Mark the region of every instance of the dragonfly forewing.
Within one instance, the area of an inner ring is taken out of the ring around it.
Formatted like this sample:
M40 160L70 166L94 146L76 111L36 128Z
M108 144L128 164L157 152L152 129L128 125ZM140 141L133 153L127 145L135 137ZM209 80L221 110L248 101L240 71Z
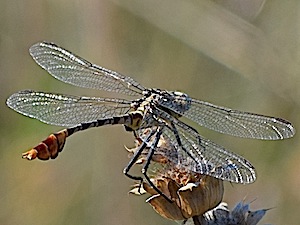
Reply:
M295 133L295 129L289 121L279 118L267 116L246 112L235 110L229 108L217 106L213 104L195 99L191 99L191 104L188 110L183 112L179 111L176 107L170 107L173 106L167 103L169 102L159 102L164 106L175 112L192 120L200 125L218 132L227 134L239 137L269 140L275 140L288 138L293 137Z
M52 76L62 81L76 86L116 92L129 95L137 96L141 96L142 92L145 88L131 78L118 73L96 65L89 62L88 61L53 43L45 42L39 43L32 46L29 51L34 60L44 69L49 72Z

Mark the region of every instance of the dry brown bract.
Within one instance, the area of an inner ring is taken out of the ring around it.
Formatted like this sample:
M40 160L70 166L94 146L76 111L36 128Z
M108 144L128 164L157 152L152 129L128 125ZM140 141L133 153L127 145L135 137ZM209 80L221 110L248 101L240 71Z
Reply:
M173 220L185 220L192 217L201 215L217 206L222 200L224 189L222 180L190 171L178 166L171 162L160 153L170 150L171 145L165 141L162 136L156 149L156 153L152 159L152 162L162 165L162 169L156 171L151 179L154 185L166 195L172 201L170 201L153 189L149 184L144 182L141 188L138 183L130 192L138 195L146 193L152 195L146 200L154 209L157 213L166 218ZM140 145L142 140L136 139L136 148L130 149L126 149L133 154ZM143 164L146 158L142 156L137 163ZM146 147L145 154L148 152Z
M170 202L158 193L151 187L146 183L143 184L143 188L144 188L146 192L152 195L151 197L147 199L147 202L152 205L155 211L164 217L173 220L185 220L192 217L196 216L201 215L217 206L221 202L223 195L223 183L222 181L212 177L206 176L199 177L198 182L191 182L189 181L184 185L177 183L177 181L167 177L162 176L154 179L154 183L167 197L168 195L173 202ZM176 173L180 176L184 175L176 170L175 169L174 174Z

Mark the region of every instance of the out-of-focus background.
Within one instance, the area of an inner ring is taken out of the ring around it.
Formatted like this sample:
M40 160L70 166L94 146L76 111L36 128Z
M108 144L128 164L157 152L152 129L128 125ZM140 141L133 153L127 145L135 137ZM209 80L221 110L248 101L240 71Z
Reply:
M175 224L156 214L145 201L146 196L138 197L127 194L133 182L123 175L122 171L129 159L123 146L133 146L133 137L121 126L103 127L79 133L69 138L63 151L57 159L45 162L37 160L31 162L21 159L21 153L37 144L49 134L61 129L20 115L6 107L5 101L8 96L21 89L31 89L79 95L116 97L116 94L74 87L55 80L37 65L30 57L27 49L34 43L44 40L52 41L97 64L130 76L147 87L184 91L194 98L237 109L286 118L299 128L300 82L300 16L300 5L298 0L283 1L279 0L266 1L260 0L229 1L187 0L144 1L136 0L90 0L86 1L56 0L49 1L33 0L1 0L0 5L0 108L0 145L0 224L26 224L30 225L85 224ZM246 140L212 132L191 123L205 136L250 160L254 164L258 174L257 181L250 185L225 184L224 200L232 207L244 198L252 203L252 209L274 208L268 211L261 224L299 224L300 214L300 164L299 135L290 140L274 141Z

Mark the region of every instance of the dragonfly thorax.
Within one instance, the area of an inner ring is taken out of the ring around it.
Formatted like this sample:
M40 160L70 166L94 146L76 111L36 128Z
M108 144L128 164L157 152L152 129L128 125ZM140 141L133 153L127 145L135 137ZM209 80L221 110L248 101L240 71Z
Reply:
M139 111L132 111L134 112L129 112L129 115L131 119L131 123L126 125L125 124L125 129L128 130L137 130L141 125L143 118L144 117L143 112Z

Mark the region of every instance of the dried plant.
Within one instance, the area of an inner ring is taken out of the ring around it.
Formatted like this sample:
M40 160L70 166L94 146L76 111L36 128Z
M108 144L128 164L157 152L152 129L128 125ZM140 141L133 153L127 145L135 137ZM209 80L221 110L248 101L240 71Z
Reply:
M232 211L229 210L226 203L222 202L224 191L223 181L216 178L191 171L169 160L166 156L170 152L175 152L170 148L173 148L172 144L170 143L162 136L158 143L156 151L151 160L152 165L153 163L151 178L152 183L156 188L155 188L145 181L140 184L135 184L129 193L138 195L147 194L151 196L146 200L158 214L165 218L176 221L183 221L182 224L189 225L189 224L200 225L254 225L258 223L265 214L267 209L252 211L250 209L250 203L239 202ZM143 141L143 137L150 131L145 129L144 133L136 139L134 148L125 148L133 155ZM147 161L146 157L152 140L150 140L142 154L135 164L143 164ZM155 191L157 187L164 195Z

